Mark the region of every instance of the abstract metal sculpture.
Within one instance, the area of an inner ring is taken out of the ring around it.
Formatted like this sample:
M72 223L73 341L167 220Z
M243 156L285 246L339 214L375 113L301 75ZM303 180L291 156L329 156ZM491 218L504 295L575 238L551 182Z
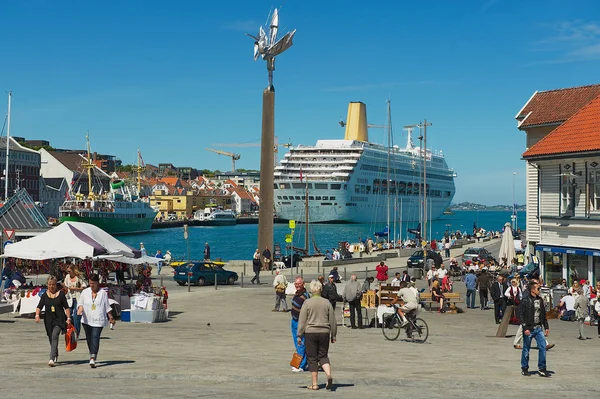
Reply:
M273 72L275 69L275 57L291 47L293 44L292 40L296 30L286 33L281 39L277 41L277 37L279 26L278 10L275 9L272 16L270 25L268 28L269 34L268 37L263 26L260 26L257 36L246 33L246 35L254 39L254 59L255 61L260 57L267 62L267 66L269 83L268 89L273 91Z

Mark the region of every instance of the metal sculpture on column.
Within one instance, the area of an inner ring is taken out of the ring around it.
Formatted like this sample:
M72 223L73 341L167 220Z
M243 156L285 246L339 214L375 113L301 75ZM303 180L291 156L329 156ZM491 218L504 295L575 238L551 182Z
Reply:
M257 61L259 57L266 61L268 74L268 86L263 92L262 121L261 150L260 177L260 198L258 243L261 253L267 247L273 252L274 180L274 112L275 90L273 84L273 72L275 68L275 57L291 47L293 38L296 30L286 33L281 39L277 40L279 25L279 17L278 12L276 8L272 14L270 26L260 27L257 36L246 34L254 40L254 60Z

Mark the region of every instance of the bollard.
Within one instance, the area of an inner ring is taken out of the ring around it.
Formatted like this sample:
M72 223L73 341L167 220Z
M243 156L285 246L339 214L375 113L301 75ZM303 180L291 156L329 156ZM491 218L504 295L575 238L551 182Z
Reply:
M243 275L247 274L246 273L246 263L244 263L243 268Z
M304 278L303 275L303 269L300 270L300 275L302 279Z
M365 279L368 278L368 268L366 265L365 270Z
M162 275L161 277L161 281L160 286L163 287L164 287L164 283Z
M344 271L344 281L347 281L347 271L345 266Z
M190 277L191 277L189 271L188 273L187 279L188 281L187 280L188 286L188 292L192 292L190 290L191 286Z
M320 272L320 263L317 263L317 273L319 276Z
M215 290L217 290L217 285L218 281L217 279L217 275L215 272L214 282L215 280Z
M290 267L290 279L294 280L293 279L293 267Z
M242 273L240 277L241 279L240 278L241 284L241 288L243 288L244 284L244 273Z
M296 267L296 274L298 274L299 270L299 266L297 262Z

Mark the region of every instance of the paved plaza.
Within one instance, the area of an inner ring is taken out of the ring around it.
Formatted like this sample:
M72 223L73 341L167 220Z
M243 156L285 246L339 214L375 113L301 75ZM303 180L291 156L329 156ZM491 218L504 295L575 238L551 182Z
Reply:
M308 391L305 387L310 381L310 373L291 373L289 364L294 348L290 332L290 313L273 313L274 293L269 272L260 285L205 287L178 287L168 278L170 320L164 323L144 324L118 322L114 331L103 330L97 369L89 369L86 344L83 340L74 352L66 353L61 345L58 368L47 368L49 347L43 324L37 324L31 319L0 315L0 374L3 397L104 397L108 398L161 396L186 398L207 397L231 398L310 397L333 395L349 398L389 397L442 398L504 398L509 395L555 398L598 397L596 381L600 344L595 327L585 327L592 340L578 341L577 324L550 319L551 340L557 346L548 353L548 369L554 374L549 378L520 376L520 351L512 348L512 338L495 338L497 326L494 322L493 310L468 310L461 314L420 313L430 326L430 337L424 345L401 340L395 342L385 341L380 329L353 330L339 327L337 342L330 347L335 391ZM387 262L391 267L406 264L405 259L394 259ZM530 365L531 371L536 369L537 353L534 349ZM464 293L464 283L455 283L456 291ZM514 334L517 326L510 326L507 334ZM320 373L321 388L325 386L324 374ZM355 267L364 271L364 264Z

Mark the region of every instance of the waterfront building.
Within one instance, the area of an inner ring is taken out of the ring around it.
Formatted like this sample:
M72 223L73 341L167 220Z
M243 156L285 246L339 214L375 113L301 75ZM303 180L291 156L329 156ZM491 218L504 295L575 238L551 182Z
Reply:
M232 209L239 215L243 215L258 211L258 204L250 194L246 190L236 187L232 187L227 189L227 190L231 195L232 202L231 200Z
M59 209L64 202L69 190L69 185L64 177L53 178L49 177L46 178L42 177L40 181L40 207L42 212L46 218L59 218Z
M158 207L158 213L156 218L164 220L173 215L178 219L187 219L191 217L196 210L203 210L207 207L213 207L225 209L232 209L232 196L225 191L219 190L205 190L198 192L190 190L184 193L173 187L175 195L164 191L154 191L154 194L149 197L150 205Z
M535 253L540 261L541 275L550 287L564 278L571 284L574 279L586 279L593 283L600 279L600 241L597 236L600 229L600 126L597 122L600 117L600 84L580 87L539 92L535 93L516 116L518 128L526 133L527 150L522 154L526 164L526 194L527 206L526 239L531 253Z
M76 152L47 151L43 148L39 150L39 154L41 161L41 166L38 172L38 180L40 173L43 178L63 178L67 181L73 192L78 192L85 195L89 194L87 175L87 171L82 165L87 162L84 156ZM94 191L97 195L101 191L106 192L110 191L109 185L110 183L110 176L96 165L93 171L93 178L92 182Z
M215 182L224 182L229 180L235 183L239 187L243 187L247 189L254 187L259 187L260 183L260 173L258 172L248 171L250 172L224 172L216 174L214 178Z
M8 186L9 198L20 188L25 188L34 201L39 201L40 170L41 162L40 154L36 151L21 145L15 139L11 137L9 143L9 164L7 180L3 179L0 180L0 194L3 198L5 189L5 181L8 181ZM6 169L5 165L6 157L6 136L0 139L0 174Z

